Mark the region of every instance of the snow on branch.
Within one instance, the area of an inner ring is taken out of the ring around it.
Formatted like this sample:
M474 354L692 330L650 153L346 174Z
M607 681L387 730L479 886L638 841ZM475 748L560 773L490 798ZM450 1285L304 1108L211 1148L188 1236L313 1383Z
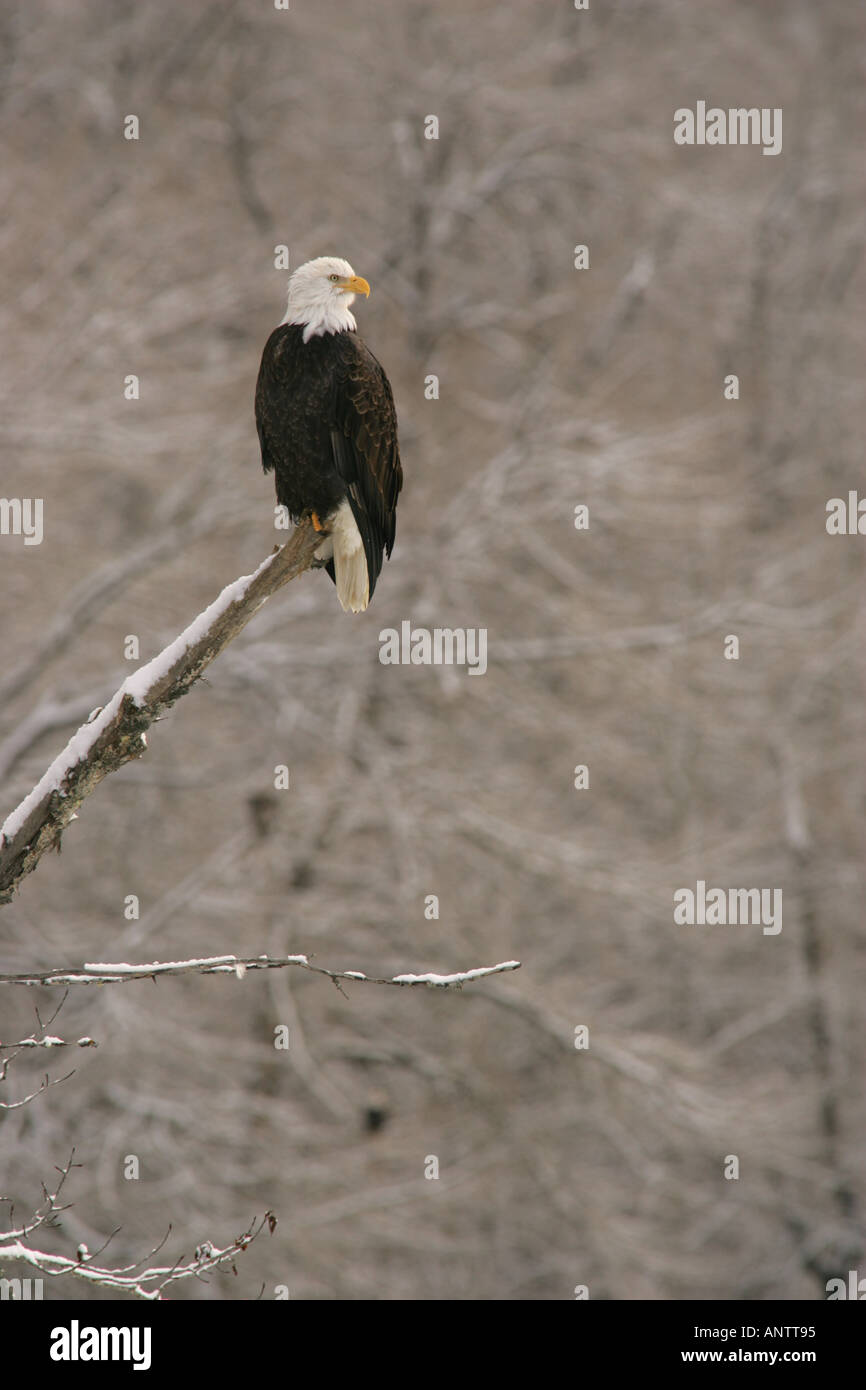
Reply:
M81 1245L75 1259L34 1249L28 1242L29 1236L38 1228L58 1226L58 1216L70 1206L60 1202L61 1192L72 1169L82 1165L73 1163L74 1149L66 1165L57 1169L61 1177L51 1193L43 1184L43 1200L29 1221L16 1229L14 1225L14 1210L10 1214L10 1230L0 1231L0 1261L20 1260L48 1276L70 1275L88 1283L153 1301L160 1300L165 1289L178 1281L190 1278L201 1278L211 1270L230 1263L235 1274L234 1261L266 1227L273 1233L278 1221L270 1211L252 1222L249 1227L224 1248L218 1248L208 1239L197 1247L191 1260L186 1260L182 1254L173 1265L140 1268L163 1248L171 1232L170 1225L163 1240L141 1260L130 1265L111 1268L95 1262L120 1229L115 1230L98 1250L91 1253Z
M78 1038L74 1043L66 1041L48 1031L63 1007L68 996L68 989L49 1019L43 1024L38 1008L34 1010L39 1027L40 1036L32 1035L14 1042L0 1042L0 1086L7 1081L10 1067L22 1052L34 1048L45 1048L73 1046L86 1047L98 1047L96 1040L89 1037ZM51 1087L70 1079L74 1073L74 1069L65 1075L51 1080L46 1073L38 1089L15 1101L0 1100L0 1112L22 1108Z
M420 974L405 973L389 977L378 977L351 970L333 970L312 963L305 954L282 957L241 957L229 955L177 961L136 964L120 963L87 963L79 968L19 974L0 974L0 985L13 984L34 986L125 983L137 980L188 974L230 974L242 979L248 971L294 967L328 977L339 989L341 981L401 987L425 985L432 988L458 988L488 976L520 969L521 962L514 960L449 974L426 973Z
M280 587L310 567L321 538L307 518L300 523L286 544L264 560L252 575L244 576L225 587L215 601L157 656L128 677L105 707L96 711L75 734L38 783L0 827L0 904L9 903L23 878L34 870L45 851L59 847L62 833L87 795L103 778L143 752L146 746L146 729L187 692L226 645L237 636L258 609Z

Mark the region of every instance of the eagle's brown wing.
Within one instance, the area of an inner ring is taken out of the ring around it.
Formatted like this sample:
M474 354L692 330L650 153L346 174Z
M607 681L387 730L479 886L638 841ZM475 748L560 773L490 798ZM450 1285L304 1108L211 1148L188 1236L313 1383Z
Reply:
M398 446L396 413L390 384L382 366L356 332L335 334L335 360L330 399L329 422L334 464L337 472L346 485L349 502L364 545L371 598L382 566L384 551L389 557L394 543L396 505L403 478Z

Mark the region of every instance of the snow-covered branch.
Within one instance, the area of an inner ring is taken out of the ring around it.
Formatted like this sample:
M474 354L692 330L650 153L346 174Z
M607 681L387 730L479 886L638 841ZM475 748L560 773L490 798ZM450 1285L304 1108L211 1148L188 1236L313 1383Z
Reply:
M424 985L433 988L458 988L488 976L520 969L521 962L515 960L448 974L428 972L420 974L405 973L387 977L377 977L355 970L333 970L313 963L305 954L282 957L262 956L246 957L227 955L179 961L141 963L87 963L79 968L29 972L22 974L0 974L0 983L37 986L93 984L104 985L188 974L230 974L242 979L248 971L294 967L328 977L339 987L341 981L401 987Z
M63 1039L58 1036L47 1036L40 1039L30 1037L10 1043L4 1043L0 1040L0 1052L9 1049L51 1048L75 1046L83 1048L88 1047L94 1047L98 1045L95 1039L87 1036L76 1039Z
M114 1231L99 1250L90 1253L81 1245L75 1259L35 1249L28 1243L28 1237L42 1226L55 1226L59 1214L69 1208L59 1200L65 1183L75 1165L74 1150L66 1165L58 1169L60 1178L52 1193L43 1186L43 1201L30 1220L20 1227L0 1232L0 1261L20 1260L47 1276L69 1275L91 1284L130 1294L149 1301L159 1300L168 1286L183 1279L198 1278L219 1267L233 1262L266 1227L272 1234L278 1222L271 1212L266 1212L224 1248L219 1248L207 1239L197 1247L191 1260L181 1257L172 1265L140 1268L163 1247L172 1231L170 1226L162 1241L141 1260L130 1265L111 1268L94 1262L118 1232Z
M310 566L321 537L305 519L283 547L268 557L252 575L244 576L225 587L216 600L156 657L127 678L108 704L82 725L31 792L7 818L0 830L0 904L9 902L23 878L33 870L47 849L59 848L61 836L84 799L104 777L145 751L147 728L188 691L214 659L242 629L267 598Z
M22 1051L35 1048L47 1048L72 1046L87 1047L98 1047L96 1040L90 1037L83 1037L69 1042L48 1031L62 1009L68 995L68 989L44 1025L37 1007L35 1011L40 1031L40 1036L33 1035L13 1042L0 1042L0 1085L7 1080L10 1067ZM45 1075L39 1087L16 1101L0 1101L0 1109L9 1111L23 1107L50 1088L67 1080L74 1074L74 1070L54 1080Z
M267 1212L227 1246L219 1250L208 1241L199 1246L193 1260L171 1266L151 1267L137 1273L128 1273L124 1267L114 1269L85 1263L85 1258L73 1259L32 1249L21 1242L12 1242L7 1245L0 1244L0 1258L24 1261L44 1275L55 1276L67 1274L96 1285L151 1301L159 1300L169 1285L188 1278L200 1278L206 1273L231 1262L248 1247L265 1226L276 1220Z

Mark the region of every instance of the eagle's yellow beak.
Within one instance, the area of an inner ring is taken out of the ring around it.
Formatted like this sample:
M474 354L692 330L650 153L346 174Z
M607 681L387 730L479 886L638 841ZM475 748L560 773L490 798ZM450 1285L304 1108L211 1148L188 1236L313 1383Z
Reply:
M342 290L347 293L362 294L368 298L370 294L370 287L366 279L360 276L350 276L338 282Z

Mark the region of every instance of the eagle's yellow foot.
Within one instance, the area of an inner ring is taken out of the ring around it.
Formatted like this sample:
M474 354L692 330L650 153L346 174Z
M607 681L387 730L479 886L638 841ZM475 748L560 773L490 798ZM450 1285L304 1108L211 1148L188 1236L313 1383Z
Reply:
M316 533L326 536L329 534L329 529L322 521L318 513L311 510L309 514L312 524ZM324 567L328 564L328 560L317 551L315 556L311 563L311 568L320 568Z

